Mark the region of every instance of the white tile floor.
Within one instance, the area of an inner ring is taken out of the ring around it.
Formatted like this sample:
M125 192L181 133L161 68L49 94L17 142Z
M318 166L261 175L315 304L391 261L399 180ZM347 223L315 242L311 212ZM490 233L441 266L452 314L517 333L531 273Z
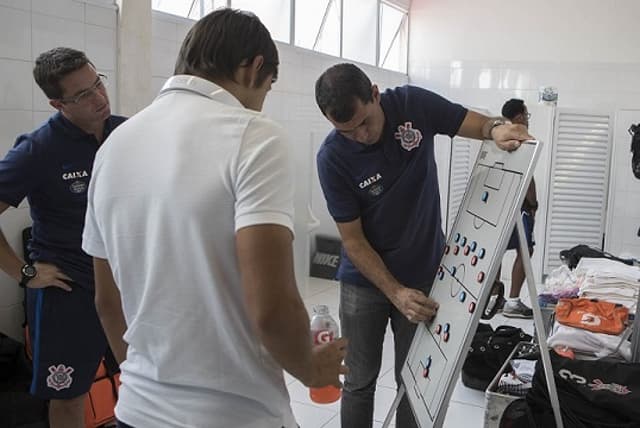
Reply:
M340 428L340 402L325 405L319 405L312 402L309 397L308 389L296 379L285 373L286 380L290 394L293 411L301 428ZM481 428L484 424L484 418L485 400L483 392L466 388L459 379L452 395L444 425L445 428ZM393 350L391 333L388 328L383 349L383 360L377 387L374 408L374 428L380 428L390 408L396 393L396 387L393 374ZM332 315L338 322L339 286L338 282L313 278L309 278L306 296L303 296L305 304L311 315L313 305L320 304L328 305ZM522 328L531 335L533 328L533 322L529 320L510 319L498 314L490 322L494 328L499 325L513 325ZM529 304L525 286L522 293L524 302Z

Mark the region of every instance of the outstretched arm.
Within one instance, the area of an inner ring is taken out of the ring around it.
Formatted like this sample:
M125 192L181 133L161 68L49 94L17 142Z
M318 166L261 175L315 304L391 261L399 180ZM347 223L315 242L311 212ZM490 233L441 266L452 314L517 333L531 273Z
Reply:
M484 139L493 139L500 148L510 151L518 148L521 142L533 138L528 132L527 128L523 125L517 124L506 124L494 126L496 121L504 118L489 117L473 111L469 110L466 115L458 131L458 135L463 137L481 140Z
M364 234L362 228L361 222L359 218L353 221L345 223L337 223L338 229L342 239L343 245L350 259L361 273L383 292L386 297L401 311L408 320L416 323L431 319L436 313L438 305L435 301L427 297L421 291L407 287L397 281L385 265L381 257L371 246Z

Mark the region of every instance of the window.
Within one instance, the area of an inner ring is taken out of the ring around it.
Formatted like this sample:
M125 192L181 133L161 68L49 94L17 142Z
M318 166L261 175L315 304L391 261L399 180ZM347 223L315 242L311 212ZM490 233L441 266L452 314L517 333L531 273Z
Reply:
M180 16L187 17L193 2L193 0L153 0L152 4L152 8L166 13Z
M198 19L215 9L226 6L250 11L256 14L269 30L274 39L286 43L293 43L297 46L403 73L407 72L409 18L408 14L409 0L152 0L152 9L192 19ZM295 9L294 17L290 12Z
M378 64L380 67L400 72L406 73L407 67L408 25L408 13L390 4L381 1L380 6L380 40L378 58Z
M152 0L152 9L171 14L196 20L217 8L227 6L227 0Z
M343 0L343 13L342 54L344 58L376 66L377 32L378 2L370 0Z
M231 6L232 8L250 11L259 17L262 22L269 30L273 39L287 43L290 43L291 0L231 0Z
M294 44L298 46L336 56L340 56L340 24L341 0L296 0L295 5L295 37Z

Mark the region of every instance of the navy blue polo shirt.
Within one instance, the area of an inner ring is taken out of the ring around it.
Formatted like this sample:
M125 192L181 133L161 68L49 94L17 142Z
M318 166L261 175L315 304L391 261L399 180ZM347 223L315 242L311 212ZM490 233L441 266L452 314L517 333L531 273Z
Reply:
M79 285L93 288L93 271L92 258L81 250L81 246L87 200L87 192L94 160L99 144L96 138L80 129L58 112L33 132L19 136L14 146L0 162L0 200L15 207L27 196L33 223L32 238L29 244L31 260L53 263ZM110 116L105 122L104 133L105 137L126 119L119 116Z
M330 213L336 222L349 222L360 218L365 236L396 279L406 286L416 287L432 282L444 248L444 236L441 226L440 199L433 143L435 134L456 135L468 111L459 104L455 104L432 92L413 86L404 86L387 90L381 94L381 105L384 112L385 122L381 141L372 145L365 145L346 138L335 130L328 135L317 154L317 164L320 181ZM342 259L336 276L343 282L366 286L372 285L356 268L343 250Z

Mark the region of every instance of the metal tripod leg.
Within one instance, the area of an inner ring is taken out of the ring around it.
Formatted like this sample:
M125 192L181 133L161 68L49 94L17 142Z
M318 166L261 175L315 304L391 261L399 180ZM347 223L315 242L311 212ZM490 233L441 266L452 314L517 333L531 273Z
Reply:
M563 424L561 414L559 400L550 359L545 332L544 323L537 297L537 291L534 279L524 226L521 215L516 216L516 226L518 233L521 257L525 272L533 314L535 328L543 364L545 376L551 404L553 411L557 428L563 428Z
M635 317L633 325L632 348L632 362L636 363L640 363L640 289L638 292L638 300L637 298Z
M393 416L398 407L401 400L406 392L405 386L406 385L402 384L398 390L395 398L382 426L382 428L388 428L391 422L392 422Z

